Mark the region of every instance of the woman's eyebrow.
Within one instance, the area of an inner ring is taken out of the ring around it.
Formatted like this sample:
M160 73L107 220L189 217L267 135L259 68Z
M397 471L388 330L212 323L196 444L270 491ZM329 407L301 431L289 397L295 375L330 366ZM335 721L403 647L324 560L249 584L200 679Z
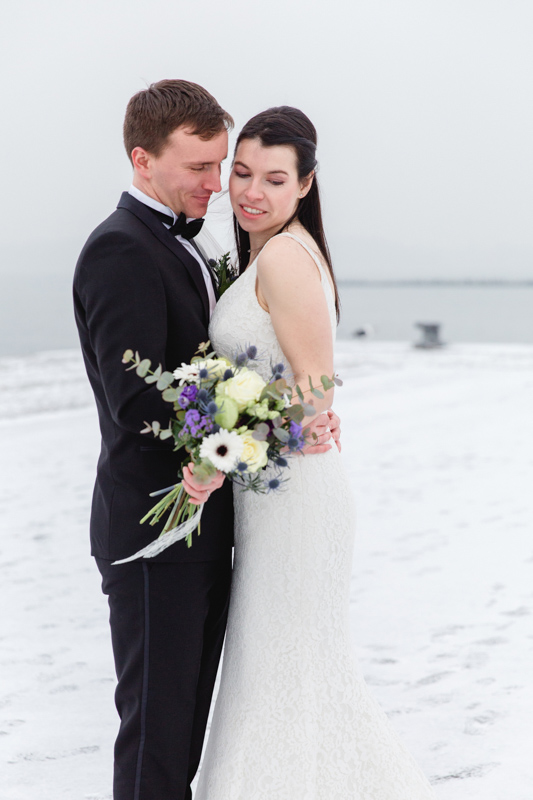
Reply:
M283 174L288 176L288 174L285 170L277 169L273 169L275 170L271 170L266 174ZM240 161L235 161L234 164L242 167L249 170L249 168L247 165Z

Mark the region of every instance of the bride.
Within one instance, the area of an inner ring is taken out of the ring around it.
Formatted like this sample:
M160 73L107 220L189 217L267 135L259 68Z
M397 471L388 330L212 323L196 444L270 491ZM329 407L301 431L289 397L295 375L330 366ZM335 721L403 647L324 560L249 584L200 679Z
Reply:
M434 796L430 785L397 738L384 713L370 695L352 655L348 618L354 520L349 485L336 446L314 457L296 456L290 460L290 478L282 491L261 496L235 487L235 558L230 609L220 687L195 800L430 800ZM246 124L238 137L230 182L241 276L218 302L210 326L211 343L218 354L230 358L253 343L263 358L256 368L268 380L272 365L281 361L291 382L306 386L310 375L316 386L322 374L333 375L333 347L338 311L338 295L323 228L315 168L316 131L308 118L298 109L280 106L258 114ZM317 415L332 406L332 389L322 399L313 399ZM197 499L204 501L207 487L196 485ZM195 493L194 477L189 473L189 492Z

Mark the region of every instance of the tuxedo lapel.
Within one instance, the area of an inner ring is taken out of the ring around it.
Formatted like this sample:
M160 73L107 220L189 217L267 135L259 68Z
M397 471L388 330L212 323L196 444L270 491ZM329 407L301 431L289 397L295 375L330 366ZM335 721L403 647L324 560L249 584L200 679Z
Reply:
M157 217L151 212L149 208L128 193L124 191L116 208L124 208L129 211L142 221L159 241L164 245L176 256L186 269L191 277L197 290L201 297L207 322L209 318L209 300L201 268L197 261L175 237L168 231Z
M217 302L219 299L218 283L215 275L213 267L211 265L211 260L207 258L207 256L200 246L192 238L191 244L198 253L202 259L208 271L210 277L214 292Z

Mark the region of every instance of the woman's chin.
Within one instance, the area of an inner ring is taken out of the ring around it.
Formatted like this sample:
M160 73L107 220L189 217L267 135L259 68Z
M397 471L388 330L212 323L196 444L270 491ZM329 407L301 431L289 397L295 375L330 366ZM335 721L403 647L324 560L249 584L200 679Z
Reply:
M262 224L257 220L245 218L241 215L237 215L237 220L240 226L243 230L247 232L260 233L267 228L266 224Z

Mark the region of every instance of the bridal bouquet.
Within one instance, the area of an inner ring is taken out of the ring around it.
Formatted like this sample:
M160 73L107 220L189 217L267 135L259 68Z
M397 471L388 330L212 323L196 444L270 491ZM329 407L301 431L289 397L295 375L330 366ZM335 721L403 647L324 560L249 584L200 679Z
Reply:
M172 373L164 371L160 365L152 372L150 359L143 359L131 350L125 352L122 360L149 384L156 384L164 400L173 404L174 412L167 427L162 428L158 421L146 422L142 433L151 433L162 440L173 438L175 451L184 450L183 463L193 461L195 479L208 484L217 469L223 471L229 479L252 491L262 493L278 490L284 482L283 471L288 465L287 455L301 451L307 440L302 424L304 417L316 414L313 405L306 402L300 386L290 387L283 375L284 364L273 365L270 379L266 381L249 365L258 360L257 348L251 345L232 362L208 352L210 342L200 344L197 354L188 365L184 363ZM186 539L189 547L192 543L192 533L200 524L203 507L189 503L182 482L151 494L163 496L141 521L155 525L166 513L169 517L159 538L130 557L114 563L124 563L139 557L153 557L178 540ZM341 382L338 378L324 376L320 378L324 392ZM323 393L309 381L309 390L315 397L324 398ZM268 464L276 470L266 478L263 471ZM292 404L293 390L297 395L300 403Z

